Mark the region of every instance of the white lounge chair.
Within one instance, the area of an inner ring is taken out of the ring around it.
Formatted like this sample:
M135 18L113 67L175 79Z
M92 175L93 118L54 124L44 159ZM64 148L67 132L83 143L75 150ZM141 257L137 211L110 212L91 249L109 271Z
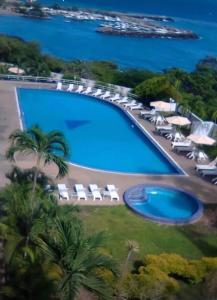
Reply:
M119 201L119 194L118 196L117 190L114 185L108 185L107 184L106 189L103 194L105 196L111 197L110 198L112 202L114 200Z
M126 104L124 104L125 109L126 108L129 108L133 106L137 105L137 101L136 100L132 100L132 101Z
M97 97L101 96L102 94L102 90L100 89L96 89L98 90L94 93L93 94L92 96Z
M100 190L96 184L90 184L89 187L90 190L94 201L97 200L103 201L102 200L102 196L100 192Z
M62 90L62 82L58 82L57 85L56 90Z
M77 93L83 93L81 92L85 89L84 88L82 85L78 85L80 86L77 88L78 89L74 91Z
M139 110L143 109L143 104L141 103L137 104L139 105L131 106L130 108L131 112L133 110Z
M69 200L69 197L68 190L65 184L58 184L57 187L58 187L59 199L68 200Z
M146 118L156 115L156 113L155 109L151 109L153 110L144 110L140 112L140 116Z
M81 199L86 200L87 200L86 190L85 189L83 185L81 184L75 184L75 188L77 199L78 200L83 200Z
M83 93L83 94L88 95L92 93L92 87L87 87L87 88Z
M155 127L155 130L161 134L168 133L172 131L173 129L172 125L163 125L159 126L159 125Z
M195 168L196 168L197 171L204 170L212 170L216 168L217 162L217 158L216 158L208 164L205 165L197 164Z
M129 102L128 97L125 96L123 99L117 100L117 103L120 104L128 103Z
M201 176L216 176L217 174L217 167L214 168L216 169L207 170L209 169L205 170L201 170L201 172L199 172L203 175Z
M188 147L192 145L191 141L187 140L180 142L172 142L172 148L181 147Z
M110 99L112 102L119 100L120 99L120 95L121 94L117 93Z
M72 92L74 88L74 84L69 84L69 86L67 90L68 92Z
M111 93L110 95L110 91L106 91L101 97L101 99L105 99L110 97Z

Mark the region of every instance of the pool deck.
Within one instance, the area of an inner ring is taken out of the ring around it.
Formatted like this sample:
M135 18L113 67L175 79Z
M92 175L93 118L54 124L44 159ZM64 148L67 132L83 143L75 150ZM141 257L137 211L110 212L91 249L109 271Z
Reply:
M123 204L122 195L128 188L138 184L161 184L169 185L183 189L194 194L205 203L210 204L217 204L217 186L213 185L208 181L199 177L194 169L195 165L195 161L192 161L180 154L173 152L169 141L162 137L154 133L154 125L147 121L141 120L139 117L139 112L135 110L132 114L136 119L160 145L170 156L188 175L135 175L115 173L104 172L96 170L92 170L76 166L70 164L69 169L69 173L61 182L65 183L71 189L75 183L81 183L86 187L90 184L97 184L100 188L104 188L108 184L113 184L118 188L120 197L121 198L119 202L112 202L108 199L104 199L103 201L95 201L91 200L85 201L79 201L79 205L118 205ZM38 88L44 88L55 89L55 84L32 83L5 81L0 81L0 161L1 165L0 170L0 187L2 187L8 182L4 175L11 169L11 163L6 160L4 154L8 146L8 137L12 131L20 127L20 121L18 113L15 92L15 87ZM21 167L25 168L32 167L33 163L30 157L28 160L20 156L17 159L17 164ZM54 179L56 172L55 167L51 166L46 170ZM66 203L76 203L74 199L70 201Z

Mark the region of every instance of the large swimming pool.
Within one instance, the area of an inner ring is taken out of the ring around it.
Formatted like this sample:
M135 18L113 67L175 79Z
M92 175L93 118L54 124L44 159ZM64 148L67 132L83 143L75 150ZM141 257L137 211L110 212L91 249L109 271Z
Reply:
M35 89L18 89L17 91L24 127L28 128L33 125L38 124L44 131L59 130L64 133L70 148L69 162L86 167L108 171L128 173L149 174L182 174L181 170L166 156L162 152L133 122L121 109L109 103L89 97L72 93Z

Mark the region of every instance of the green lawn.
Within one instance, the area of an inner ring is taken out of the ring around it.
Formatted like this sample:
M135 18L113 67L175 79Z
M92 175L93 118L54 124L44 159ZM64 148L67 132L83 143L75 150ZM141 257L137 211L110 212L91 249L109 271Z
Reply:
M84 207L82 206L79 214L81 219L84 221L88 233L102 231L106 232L107 240L107 246L115 257L122 260L126 253L126 248L125 244L127 240L134 240L138 242L140 247L139 258L148 253L154 253L156 254L164 252L177 253L188 258L198 258L202 256L217 256L217 233L209 230L199 225L193 225L181 227L160 225L152 222L147 221L132 212L124 206L108 207Z

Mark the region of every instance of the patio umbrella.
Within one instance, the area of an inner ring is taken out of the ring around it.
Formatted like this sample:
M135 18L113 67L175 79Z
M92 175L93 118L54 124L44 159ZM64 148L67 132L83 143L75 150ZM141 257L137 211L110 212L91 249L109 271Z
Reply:
M194 143L200 145L210 145L210 146L216 143L216 140L204 135L200 135L192 134L190 135L186 138L190 140Z
M25 73L25 71L24 70L17 67L10 67L8 70L9 72L20 75Z
M191 122L188 118L180 116L174 116L166 118L166 121L170 124L172 124L178 126L183 126L190 125L191 123Z
M172 107L172 104L174 103L171 103L163 101L155 101L153 102L152 103L151 101L150 106L156 107L155 108L157 111L170 112Z

